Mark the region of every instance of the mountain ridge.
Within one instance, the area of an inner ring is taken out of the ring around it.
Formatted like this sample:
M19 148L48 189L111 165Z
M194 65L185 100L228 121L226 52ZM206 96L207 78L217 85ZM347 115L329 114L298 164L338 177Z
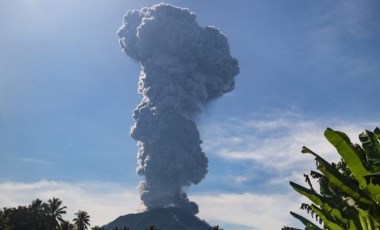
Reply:
M128 214L123 216L120 216L113 221L103 226L105 230L112 230L116 227L122 228L126 227L130 230L143 230L148 228L153 225L160 230L191 230L195 229L200 230L208 230L213 228L209 224L195 216L180 208L176 207L167 207L165 208L160 208L139 213Z

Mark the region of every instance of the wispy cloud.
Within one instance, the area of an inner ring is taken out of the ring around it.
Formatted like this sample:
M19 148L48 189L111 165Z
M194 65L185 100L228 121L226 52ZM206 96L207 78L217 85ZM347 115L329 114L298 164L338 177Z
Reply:
M19 159L19 161L27 163L36 164L41 164L48 165L53 164L53 162L44 160L37 159L27 158L23 158Z
M313 156L301 154L301 150L302 146L306 146L318 153L329 161L337 162L340 158L335 149L325 138L323 134L325 129L329 127L346 133L351 137L351 141L355 143L360 143L357 137L357 135L366 129L372 130L380 124L380 121L349 121L330 119L317 119L311 120L300 115L288 113L283 113L287 115L278 114L267 117L257 117L233 119L225 123L211 122L201 128L205 134L204 149L210 155L221 158L232 163L243 162L255 168L253 172L249 166L240 170L241 175L235 175L243 179L243 183L247 181L254 175L257 174L257 169L272 173L266 176L265 184L270 185L280 185L282 182L285 187L288 181L299 174L307 172L315 167Z
M303 175L316 167L312 156L300 154L301 148L305 145L312 149L329 161L338 161L340 158L335 149L324 137L324 130L328 127L344 132L350 136L352 143L360 143L357 135L366 129L372 130L380 124L380 120L363 120L359 121L318 118L310 119L300 114L283 111L283 112L245 118L231 119L227 122L208 122L201 128L205 138L203 147L208 154L232 163L243 163L250 166L241 169L232 175L227 172L224 176L225 181L220 179L220 183L243 185L243 193L236 194L221 193L190 197L200 204L202 216L217 223L223 221L229 223L239 223L252 229L279 229L285 225L295 224L288 212L298 210L301 202L307 201L295 193L287 183L292 180L303 185ZM271 172L264 175L259 172ZM235 216L231 213L240 213ZM260 185L263 189L259 189Z
M67 214L63 219L73 220L73 214L80 209L88 212L91 217L91 225L103 225L117 218L118 216L137 212L139 208L139 200L136 189L127 187L114 183L107 183L103 182L99 183L92 182L76 183L70 183L58 181L50 181L42 180L42 181L31 183L21 183L9 182L0 184L0 207L14 207L20 205L26 205L30 204L32 200L38 198L45 201L54 197L58 197L63 201L63 205L68 207Z
M305 145L319 153L330 161L338 160L338 156L322 134L327 126L345 132L351 137L353 142L358 142L357 135L366 128L371 130L380 124L379 120L354 122L353 121L317 119L312 120L300 115L288 113L233 119L225 123L215 122L209 122L202 127L204 139L203 147L210 157L223 160L227 165L232 164L245 165L241 168L217 173L218 184L222 184L219 191L208 190L207 186L195 192L189 192L189 198L200 205L200 218L205 219L212 224L218 224L234 229L279 229L285 225L294 225L293 219L289 214L289 210L298 211L300 203L305 200L290 189L287 182L291 180L300 183L305 179L301 175L315 167L312 157L308 157L300 153L301 146ZM53 197L59 197L68 207L68 213L66 219L71 220L74 213L80 209L88 211L91 216L92 225L101 225L109 222L121 215L137 212L141 206L136 189L116 183L94 182L80 182L74 183L44 180L39 182L29 183L21 183L9 182L0 184L0 207L9 206L26 205L36 198L47 200ZM232 186L236 190L224 190L223 186ZM265 190L257 189L264 186Z
M331 73L332 69L340 74L351 77L362 77L369 76L376 77L379 70L379 59L370 53L375 51L363 48L363 44L377 45L373 41L378 41L378 37L380 32L380 26L377 22L379 18L377 13L378 5L377 1L361 1L349 0L332 3L314 22L316 27L309 35L309 42L313 45L311 50L313 57L313 62L317 63L318 71L324 74Z
M9 182L0 184L0 206L11 207L30 204L32 200L38 198L46 201L53 197L57 197L61 199L64 205L68 206L68 213L64 218L70 220L73 218L73 214L80 209L88 212L91 217L91 225L102 225L111 221L122 215L137 212L139 207L138 197L134 188L125 187L119 184L113 183L87 183L71 183L55 181L42 181L31 183L15 183ZM229 226L233 229L241 229L243 225L250 229L278 229L284 225L291 222L291 218L288 214L289 209L298 209L300 199L293 194L288 195L284 194L262 195L251 193L208 193L206 194L194 194L189 197L200 205L200 212L199 217L214 225L218 224L224 226Z
M339 24L346 33L356 37L366 37L371 35L369 34L375 30L380 29L380 25L373 20L373 16L377 14L377 10L378 2L369 0L361 1L349 0L345 1L339 2L337 6L331 13L335 12L335 15L340 19L338 22Z
M234 185L237 185L238 186L243 184L249 180L249 177L240 175L236 176L228 175L230 176L226 176L225 179L226 180Z
M222 193L218 194L200 195L191 196L200 206L200 216L216 224L223 223L247 226L247 229L258 229L262 230L269 229L281 229L284 225L292 223L292 219L288 211L291 210L297 210L299 207L300 197L296 197L295 194L282 194L260 195L252 193L235 194L233 193Z

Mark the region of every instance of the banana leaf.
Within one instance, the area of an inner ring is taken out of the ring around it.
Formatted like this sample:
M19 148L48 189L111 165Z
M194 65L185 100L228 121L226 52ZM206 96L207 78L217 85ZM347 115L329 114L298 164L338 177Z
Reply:
M293 182L290 182L290 184L293 188L296 191L302 195L303 195L313 202L315 204L320 206L324 211L328 212L337 219L341 222L347 224L348 220L343 217L340 210L342 210L346 207L343 205L338 203L339 198L335 197L329 198L324 197L317 193L313 190L308 189Z
M367 157L367 161L369 165L373 170L373 172L380 172L380 144L376 135L369 131L367 130L359 135L359 139L362 143L362 146Z
M312 151L312 150L305 146L303 146L301 152L304 153L309 153L316 157L317 160L318 158L319 162L323 162L324 163L329 164L329 163L316 153Z
M379 229L380 226L379 222L378 224L375 219L370 215L368 211L363 210L359 208L358 209L360 222L362 226L363 230L375 230Z
M328 164L321 163L318 168L326 177L330 183L334 185L347 195L355 199L355 201L364 203L365 204L370 205L374 205L375 203L369 195L361 190L359 187L354 184L344 176L335 168Z
M364 177L369 174L369 173L362 163L362 158L361 160L360 155L355 148L349 139L345 134L341 132L335 131L329 128L327 128L324 134L328 141L336 148L338 152L344 160L347 165L350 169L353 175L358 182L361 187L366 187L366 181Z
M379 205L380 201L380 186L376 185L372 183L371 183L367 185L363 190L370 194L373 198Z
M293 212L290 212L291 215L300 221L305 225L305 229L312 230L324 230L320 228L312 222L305 218Z
M295 190L299 193L305 196L311 200L314 203L318 205L322 205L323 203L322 198L323 200L323 197L313 190L308 189L304 187L293 182L290 182L290 184L293 188Z
M380 141L380 130L377 126L374 131L375 134Z
M325 227L326 227L330 230L345 230L345 228L341 226L333 220L329 216L327 213L323 212L323 210L318 208L317 206L313 205L311 205L312 210L321 218L323 222Z
M375 185L380 185L380 172L376 173L373 173L366 176L365 177L367 184L373 183Z
M380 144L377 136L373 133L369 131L366 131L359 135L359 138L362 143L363 148L368 158L368 162L375 173L369 173L364 176L367 186L364 187L363 190L368 192L374 199L375 201L380 202L380 189L379 182L380 176L379 178L380 168ZM380 136L380 129L376 128L374 132L378 131Z
M331 183L342 190L343 192L359 201L369 205L374 204L374 201L370 197L338 171L338 170L317 154L308 148L304 146L302 149L302 153L309 153L315 156L315 160L319 163L318 169L324 174L329 181ZM372 190L376 190L376 192L377 192L376 188L371 188ZM366 181L364 178L363 176L363 180ZM379 194L379 199L380 197L380 192ZM364 185L368 187L366 184ZM318 205L320 204L315 203Z

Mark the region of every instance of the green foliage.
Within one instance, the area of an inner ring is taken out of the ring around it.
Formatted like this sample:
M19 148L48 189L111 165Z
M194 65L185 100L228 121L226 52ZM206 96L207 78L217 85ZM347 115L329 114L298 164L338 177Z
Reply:
M103 227L95 226L90 229L92 230L104 230L104 228ZM122 229L125 230L123 229L127 230L127 228Z
M58 228L61 222L62 223L64 221L62 217L63 214L67 214L66 213L65 209L68 208L65 206L61 207L62 203L62 201L58 198L54 198L53 196L53 199L49 199L48 202L47 208L48 216L48 220L50 227L51 230L54 230Z
M74 225L68 221L63 221L61 224L59 229L62 230L74 230Z
M31 204L27 206L21 206L10 208L6 208L0 209L0 230L67 230L73 230L86 229L88 228L80 228L76 227L71 223L63 219L62 215L66 214L66 206L62 206L62 202L60 199L52 197L54 198L49 199L47 203L43 202L39 199L33 200ZM86 222L89 226L89 215L85 212L88 217ZM102 229L101 227L96 229Z
M48 203L45 203L38 199L32 201L31 205L27 206L19 206L16 208L3 208L0 212L0 230L16 230L23 229L38 230L45 229L50 230L55 230L60 227L59 223L63 222L62 215L66 213L66 207L61 207L62 203L59 199L53 198L48 201Z
M380 129L376 128L374 132L366 131L358 135L362 145L352 144L348 136L344 133L327 128L324 134L327 140L334 146L341 157L341 161L336 164L328 162L307 147L303 147L302 153L308 153L314 156L317 164L317 168L320 172L311 171L310 176L318 182L320 187L319 192L315 191L313 187L309 176L305 174L305 180L309 188L304 187L293 182L289 182L293 189L310 200L313 204L302 204L301 209L306 210L314 218L321 223L323 223L324 229L335 230L374 230L380 228L380 152ZM291 212L292 215L303 223L307 229L321 229L311 221L295 213ZM294 228L284 226L283 230L289 230Z
M74 225L77 230L81 230L88 229L88 227L90 224L90 217L86 211L79 210L78 212L73 215L77 216L73 219Z
M47 203L44 202L39 199L33 200L29 206L21 206L17 207L0 209L0 230L48 230L52 229L57 230L82 230L87 229L90 225L90 217L86 211L82 211L80 210L76 213L72 223L63 219L62 215L66 214L66 206L62 206L62 202L59 198L49 199ZM90 229L93 230L104 230L104 227L95 226ZM158 228L152 225L144 230L159 230ZM126 227L120 228L121 227L116 227L112 230L130 230ZM224 230L218 225L209 230Z

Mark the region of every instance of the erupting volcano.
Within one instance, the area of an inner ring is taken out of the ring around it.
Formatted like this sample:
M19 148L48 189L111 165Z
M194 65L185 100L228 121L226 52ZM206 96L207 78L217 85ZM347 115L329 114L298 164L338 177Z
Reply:
M138 162L137 173L146 179L139 184L140 199L148 211L168 207L174 210L178 208L194 215L198 212L198 205L188 199L182 188L201 182L208 171L208 160L201 148L202 141L196 125L192 118L196 114L201 112L200 105L217 98L234 89L234 78L239 72L238 61L231 56L227 37L214 27L202 27L197 24L195 14L186 9L166 4L159 4L151 7L128 11L118 32L120 44L124 52L130 57L140 63L141 69L138 86L138 91L142 96L141 102L134 111L133 116L135 123L131 130L131 137L138 141Z

